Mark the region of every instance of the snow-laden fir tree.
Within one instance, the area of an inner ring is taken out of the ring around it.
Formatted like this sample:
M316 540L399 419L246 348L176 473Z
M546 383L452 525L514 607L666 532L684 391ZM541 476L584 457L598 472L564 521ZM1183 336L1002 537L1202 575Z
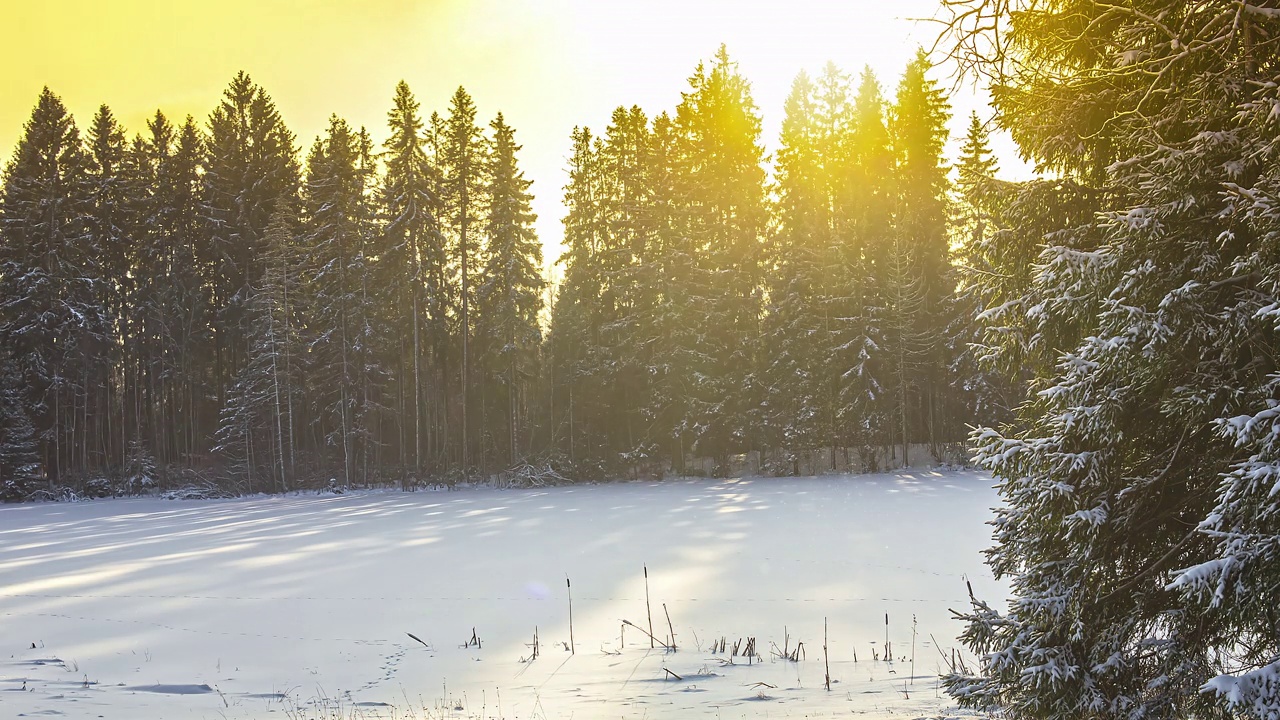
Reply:
M0 502L22 501L41 486L44 476L35 429L31 421L22 367L7 347L0 347Z
M259 285L251 289L247 305L249 328L245 363L228 389L222 410L213 451L224 459L226 471L245 493L289 490L296 460L290 397L297 380L290 372L298 369L289 359L301 357L299 337L290 317L297 294L299 253L294 241L296 216L283 202L273 215L264 235L264 271Z
M536 217L531 209L530 182L519 168L516 156L520 149L513 132L500 113L490 125L492 132L485 171L485 217L483 226L485 263L477 293L477 348L483 352L482 400L485 413L483 426L496 430L505 426L505 438L494 432L491 452L497 462L511 467L527 453L528 422L528 388L537 373L538 351L542 337L539 322L543 289L541 245L532 227Z
M142 198L139 223L138 254L134 270L144 279L137 297L152 346L146 350L146 365L155 378L152 405L156 407L151 434L157 439L153 449L162 468L174 462L189 467L204 449L211 430L209 400L204 374L209 354L210 335L207 290L202 278L196 250L203 233L200 212L200 165L204 150L199 128L190 116L177 128L159 111L148 123L149 137L146 143L146 174L151 180L150 192Z
M827 163L838 165L843 138L832 137L846 128L827 126L819 116L818 88L805 72L797 75L786 103L777 168L776 230L769 239L766 281L768 288L767 314L762 326L766 345L762 350L766 388L765 428L768 445L793 453L791 465L773 470L799 473L796 452L817 449L830 441L837 426L832 413L839 390L830 370L841 359L832 344L835 303L830 296L835 287L847 288L843 271L836 260L831 173Z
M378 196L383 232L376 237L378 262L372 270L387 332L380 340L385 344L384 362L393 375L400 469L420 475L432 465L426 459L443 455L448 439L447 413L450 339L449 318L456 294L450 279L449 262L440 222L439 172L428 156L430 136L421 116L419 103L403 80L396 87L392 109L387 113L389 134L381 154L385 167ZM391 348L398 351L388 357Z
M997 709L1010 718L1274 718L1280 715L1280 621L1274 600L1280 577L1280 425L1275 419L1280 377L1276 298L1280 290L1280 142L1280 14L1269 5L1241 2L1107 4L1088 0L990 2L972 0L952 27L958 56L991 79L999 122L1041 167L1061 178L1029 183L1002 213L993 241L1023 250L1004 266L1029 265L1029 274L997 284L983 314L995 331L993 351L1027 359L1035 393L1012 428L977 432L978 459L996 474L1001 494L989 564L1013 586L1009 608L996 609L975 598L964 639L981 657L975 673L948 676L947 689L965 706Z
M628 464L640 463L652 455L652 437L643 415L644 400L648 397L649 371L654 329L654 311L658 293L652 209L653 188L649 179L651 140L647 117L639 107L616 107L598 149L599 158L601 218L604 232L595 258L602 285L598 366L598 379L608 396L600 399L614 408L610 423L599 429L608 436L609 447Z
M836 178L838 259L848 283L832 314L840 382L836 415L843 439L857 449L864 467L878 469L879 447L892 444L893 405L885 351L885 283L892 244L892 223L894 204L893 163L884 102L878 81L870 68L864 68L854 95L850 130L839 153L845 161Z
M565 250L557 262L563 273L552 307L548 347L551 365L552 400L551 404L552 442L575 464L587 459L599 463L608 453L608 445L601 430L608 426L609 411L604 387L600 380L603 351L600 339L603 281L597 256L606 234L603 210L603 180L598 141L588 128L575 128L571 134L572 150L568 165L569 183L565 186L564 203L567 211L563 220Z
M215 374L218 389L230 384L246 361L245 352L251 340L247 325L247 303L264 272L265 230L278 203L295 203L300 173L293 134L285 126L271 98L242 71L231 81L219 106L210 115L203 175L202 212L206 225L199 258L208 287L213 323Z
M688 239L695 270L686 276L689 298L685 323L694 330L678 348L689 360L680 379L690 404L679 429L692 434L695 452L724 462L729 454L749 450L758 435L760 402L763 394L757 350L762 308L762 243L767 221L760 120L747 82L723 45L710 63L699 63L673 119L679 140L676 204L681 230Z
M335 452L342 470L341 482L348 487L357 476L358 460L366 451L369 438L364 405L369 382L367 361L364 357L371 306L367 289L365 247L367 225L365 196L366 178L361 168L362 134L354 132L343 119L331 117L326 137L317 139L309 156L303 193L306 227L304 238L309 337L308 341L310 398L320 410L314 419L323 434L324 445Z
M59 98L46 88L37 102L14 155L5 170L0 221L0 342L10 349L25 381L25 406L36 431L50 484L86 469L88 440L86 416L91 389L88 385L107 339L107 323L102 303L100 249L93 246L86 220L92 215L88 174L89 161L76 126Z
M952 233L957 249L953 259L958 281L952 325L946 334L954 344L949 353L952 358L948 370L961 386L959 395L967 405L964 415L977 425L997 426L1011 419L1013 411L1023 398L1020 389L1025 386L1027 375L1021 368L1006 373L984 361L982 324L977 320L982 310L983 294L978 290L997 273L1003 274L1012 268L996 268L987 261L987 256L994 244L993 236L997 229L997 216L1007 205L1005 198L1016 191L1012 184L997 180L998 165L990 146L988 129L973 112L956 166L956 199Z
M481 237L482 207L484 193L485 143L482 130L476 123L476 106L464 87L459 87L452 96L437 161L441 174L440 194L442 227L448 241L451 267L457 278L458 296L457 337L460 350L459 381L461 418L460 425L459 464L466 471L476 459L473 451L476 439L470 429L473 420L470 340L474 323L471 310L474 304L478 284L473 277L483 265Z
M98 251L101 273L96 304L102 308L108 332L115 342L105 343L96 354L91 383L95 388L86 419L99 428L94 437L93 449L108 459L108 464L120 468L124 463L129 440L137 441L141 426L143 361L140 355L147 336L142 318L135 318L131 310L138 305L139 274L132 272L137 258L136 239L140 234L137 219L149 185L140 161L141 139L131 148L124 131L109 108L102 104L92 119L86 136L88 198L91 209L86 219L87 242Z
M897 279L888 294L895 299L886 321L898 329L886 336L887 354L893 358L898 413L904 424L902 442L927 442L935 457L941 457L939 443L959 438L945 436L942 428L957 425L949 420L953 396L944 370L949 365L947 332L953 312L954 277L951 271L947 225L949 182L941 151L947 138L948 104L936 81L929 77L931 66L922 50L908 65L897 89L889 123L890 141L896 164L894 176L895 203L893 241L888 277ZM910 304L901 300L915 291L902 286L919 284L919 310L902 316Z
M121 473L125 491L132 494L139 494L153 489L157 486L158 478L158 470L155 458L145 443L140 440L132 440L129 445Z

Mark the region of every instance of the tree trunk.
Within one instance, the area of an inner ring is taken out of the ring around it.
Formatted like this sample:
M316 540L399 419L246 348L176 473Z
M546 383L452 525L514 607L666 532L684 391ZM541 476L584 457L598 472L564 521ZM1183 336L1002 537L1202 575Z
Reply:
M467 198L464 190L462 198L464 216L461 223L460 245L461 249L461 292L462 312L461 316L462 352L461 366L462 420L461 426L462 438L461 464L464 473L467 469L469 448L468 409L469 399L469 279L467 237L468 221L465 214Z

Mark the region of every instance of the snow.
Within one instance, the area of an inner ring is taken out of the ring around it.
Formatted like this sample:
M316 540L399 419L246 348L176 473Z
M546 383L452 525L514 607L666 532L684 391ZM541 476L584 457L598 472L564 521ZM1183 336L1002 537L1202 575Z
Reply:
M1216 676L1200 688L1202 693L1214 693L1221 697L1232 710L1257 717L1276 717L1280 712L1280 660L1236 675L1224 674Z
M936 677L962 626L948 610L967 608L966 577L980 598L1002 603L1007 591L981 564L996 496L989 476L972 472L923 472L785 479L681 480L519 490L472 489L413 493L380 492L199 501L113 500L0 507L0 716L124 719L318 717L520 718L745 717L821 717L852 713L915 717L963 714L937 688ZM668 610L678 650L667 653L629 626L619 647L623 619L647 630L643 569L647 565L655 635L666 640ZM750 664L709 647L723 636L729 646L751 635L762 657ZM828 619L832 692L823 689L823 618ZM804 654L798 663L773 657L772 648L800 643ZM895 663L871 659L883 650L886 612ZM570 637L566 577L572 581L574 655L565 650ZM540 656L528 662L535 626L541 641ZM914 678L911 671L913 617L917 623ZM474 631L483 645L464 647Z

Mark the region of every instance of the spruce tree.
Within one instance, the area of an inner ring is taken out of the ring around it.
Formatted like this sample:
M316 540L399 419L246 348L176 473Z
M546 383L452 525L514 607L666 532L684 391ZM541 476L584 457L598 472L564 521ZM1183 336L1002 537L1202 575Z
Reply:
M599 337L602 283L597 254L605 233L600 200L602 180L597 140L588 128L575 128L571 136L573 148L568 167L569 182L565 188L564 203L566 208L564 241L566 249L556 263L563 267L563 278L557 289L552 310L548 344L552 360L553 399L551 407L554 443L567 454L571 464L588 460L599 462L605 451L597 431L604 424L603 389L598 380L600 349Z
M683 378L692 406L681 424L695 432L695 450L724 464L729 453L749 450L758 431L758 411L761 388L756 344L761 313L761 251L767 216L764 194L763 150L760 145L760 122L748 85L722 45L710 66L700 63L677 110L675 123L681 142L679 206L682 228L692 243L695 272L689 279L691 315L683 319L697 329L696 337L688 338L680 349L691 357L690 372Z
M626 279L631 299L625 334L628 351L627 366L629 373L624 408L628 413L626 420L626 453L637 470L649 475L662 475L662 459L671 457L671 431L659 413L653 412L665 393L659 389L662 372L662 353L666 336L663 324L664 310L668 305L670 235L668 231L670 210L669 153L673 136L669 117L664 112L649 122L639 107L628 110L620 144L631 161L620 166L619 196L626 199L627 212L619 218L627 229L625 236L633 261Z
M325 445L335 449L341 466L343 484L349 486L356 474L357 446L368 433L356 423L361 396L365 381L359 339L368 314L364 261L363 235L364 181L361 170L361 140L342 119L332 116L326 137L315 142L309 157L303 195L307 227L304 239L310 336L309 342L311 398L318 407L321 416L313 419L321 425Z
M452 263L458 277L458 340L461 351L460 368L461 422L460 465L465 472L473 461L472 447L476 439L470 434L472 389L470 341L474 319L471 312L477 285L473 277L477 268L483 266L480 241L481 203L483 198L484 140L482 132L476 122L476 108L469 94L460 86L452 97L441 143L439 162L441 173L442 226L448 237Z
M928 392L928 379L920 377L933 369L930 363L941 339L930 327L927 312L927 291L915 248L904 238L894 237L885 265L881 288L881 332L884 344L882 370L885 387L891 388L893 411L888 421L889 437L896 438L901 450L900 467L908 467L910 458L909 449L912 438L912 421L917 417L913 405L916 395Z
M964 202L964 224L978 223L984 207L989 204L984 191L984 185L994 178L998 168L998 163L990 147L989 132L975 110L970 116L970 120L960 152L960 156L956 166L957 174L956 188Z
M847 442L857 449L864 467L878 469L879 448L891 446L893 397L888 373L887 316L887 283L893 251L892 220L895 198L893 162L885 116L886 110L878 81L868 67L862 73L854 96L850 126L839 152L843 159L833 178L837 251L834 255L848 281L844 299L831 314L840 320L834 324L838 384L838 423Z
M538 317L542 306L541 245L531 225L536 218L531 209L530 182L517 165L516 155L520 148L514 141L514 132L500 113L490 125L492 133L485 171L485 218L483 227L486 261L477 295L477 345L483 352L485 396L486 405L493 408L493 419L483 425L487 428L506 426L501 443L506 445L503 461L510 467L522 457L521 443L528 430L525 415L527 385L536 374L537 349L542 340Z
M382 246L380 240L382 231L378 206L378 168L371 135L363 126L355 135L356 158L357 200L354 214L359 243L351 268L359 280L353 305L356 309L354 316L353 352L359 386L353 415L361 484L367 484L373 476L383 443L379 422L386 409L383 394L387 372L378 351L382 343L375 272L377 254Z
M161 176L173 151L174 129L160 112L148 122L148 135L135 135L127 156L128 203L130 218L127 255L129 276L119 281L126 292L123 306L129 316L115 321L121 345L120 374L126 379L121 396L120 428L116 432L126 481L137 467L135 460L145 456L155 466L154 453L169 454L168 444L172 437L168 429L167 384L165 356L169 349L165 342L161 315L157 311L167 279L157 253L157 218L164 213ZM156 481L157 472L147 474L149 481ZM132 412L132 423L125 417Z
M647 177L650 194L652 233L649 255L653 269L650 275L655 301L648 351L649 390L643 407L650 437L666 446L659 452L671 458L671 466L678 474L686 471L686 460L696 438L694 426L688 421L693 400L689 396L687 379L695 366L699 327L690 322L695 295L692 279L697 272L693 237L685 231L687 215L683 209L684 188L681 182L683 147L676 121L666 113L660 113L653 121Z
M647 396L649 357L653 340L653 318L657 296L652 215L652 189L649 179L651 140L647 118L640 108L616 108L598 149L601 180L599 197L603 235L596 257L602 284L601 296L599 378L612 411L607 423L599 429L606 435L610 454L630 466L653 455L652 440L640 411L643 399Z
M6 348L0 348L0 501L6 502L21 501L38 489L43 477L43 471L36 432L31 420L29 406L30 401L26 390L23 370L10 350Z
M205 384L211 364L209 301L197 255L202 236L200 167L205 153L200 131L190 116L176 129L160 111L148 124L150 136L145 149L153 186L143 202L137 266L147 292L138 296L144 318L152 329L150 336L156 345L150 367L160 379L157 395L163 405L154 430L157 440L154 450L162 467L175 462L189 466L207 447L211 410Z
M384 311L392 315L385 320L390 333L382 339L388 348L401 348L396 357L384 361L396 376L400 463L402 470L410 467L419 479L428 467L428 454L442 456L448 440L447 384L449 380L450 316L456 297L450 278L448 253L440 226L439 169L431 163L427 153L433 135L424 127L418 103L403 80L396 87L392 110L388 114L389 135L381 153L386 167L379 193L379 207L382 217L382 234L376 237L378 263L373 270Z
M815 84L815 118L819 132L818 138L821 192L828 210L822 214L825 226L818 248L824 270L815 276L821 300L819 333L822 339L819 400L814 406L816 414L822 417L820 444L829 445L833 458L838 449L844 448L846 465L849 461L848 448L865 443L865 412L871 398L867 389L868 365L873 351L866 300L868 280L864 253L857 234L846 221L849 173L853 162L852 149L856 117L849 77L833 64L829 62Z
M1277 67L1280 18L1260 7L1220 1L1190 5L1014 2L985 17L1010 43L991 46L962 19L955 24L960 56L991 76L999 121L1038 165L1060 177L1027 184L1003 212L998 236L1025 250L1017 260L1032 267L1021 293L988 301L984 316L1008 329L1006 343L1032 367L1034 393L1011 427L976 432L979 460L996 475L1001 498L989 562L998 577L1009 579L1013 598L1000 610L976 598L963 639L980 655L978 668L946 678L948 689L964 706L998 708L1008 717L1273 718L1279 713L1280 642L1273 597L1280 574L1275 406L1277 394L1277 214ZM995 58L976 53L995 46Z
M224 92L224 99L210 116L203 176L203 213L206 223L200 249L200 259L206 279L213 317L215 368L218 388L231 381L244 365L249 338L245 305L264 272L264 240L266 227L278 204L295 202L300 180L293 135L285 126L270 96L245 73L239 72Z
M950 362L947 333L954 310L954 276L951 272L947 226L949 181L941 153L947 137L948 106L942 92L928 76L931 66L922 49L907 67L897 91L889 130L896 163L894 235L898 248L893 263L909 257L914 266L909 283L919 282L921 295L920 309L910 327L900 317L894 320L903 330L919 339L918 347L900 347L891 351L899 360L913 353L918 359L910 373L919 382L915 392L899 386L899 412L916 417L917 438L928 442L935 457L940 457L939 442L956 438L946 437L944 428L951 427L949 407L953 398L944 372ZM897 337L907 343L904 334Z
M831 200L822 156L833 149L818 117L817 87L803 71L795 80L786 103L780 148L777 158L777 228L770 238L768 312L764 327L766 360L768 445L794 453L815 449L831 436L830 415L818 410L832 393L826 372L834 348L827 347L828 306L822 293L827 286L824 276L834 272L828 253L832 246ZM795 474L800 469L795 455L787 470Z
M983 309L983 291L995 276L1007 277L1014 268L997 268L990 262L1001 217L1008 204L1004 199L1015 192L1015 185L995 179L998 165L990 147L988 130L975 113L971 113L970 122L956 167L956 199L953 228L957 250L954 258L958 283L952 328L946 333L952 340L950 374L961 382L961 401L967 406L964 415L980 426L996 426L1012 419L1012 412L1022 400L1019 389L1027 380L1025 371L1019 368L1005 374L984 349L983 324L977 320Z
M26 406L39 439L49 481L52 485L86 469L88 440L85 436L88 384L96 359L107 341L107 322L102 304L100 249L93 246L87 222L92 213L88 175L89 161L75 124L58 97L46 88L42 93L5 174L0 239L0 340L13 351L27 384Z
M301 356L298 337L291 324L292 297L297 295L299 257L294 238L296 221L288 205L282 204L273 215L264 235L263 276L258 285L251 289L246 307L250 332L247 337L246 360L227 392L216 434L215 452L223 457L228 475L246 492L289 490L295 461L293 426L289 398L295 379L290 376L289 358Z
M99 251L101 274L96 303L102 310L109 334L115 341L104 345L95 360L91 382L97 397L87 401L94 409L88 413L90 422L99 427L93 442L97 452L110 459L117 468L123 465L129 438L136 443L142 424L142 404L141 385L145 329L134 318L133 308L138 300L139 276L135 271L138 210L149 186L142 171L138 148L131 148L121 127L108 107L104 104L93 117L87 136L87 180L91 210L86 220L87 242ZM114 429L109 425L113 419L120 426ZM123 387L117 386L117 378L123 379Z

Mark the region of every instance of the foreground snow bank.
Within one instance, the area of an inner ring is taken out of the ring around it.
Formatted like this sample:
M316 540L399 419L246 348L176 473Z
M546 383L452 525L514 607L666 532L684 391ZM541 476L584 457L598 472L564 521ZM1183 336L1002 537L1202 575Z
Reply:
M947 610L965 606L965 576L988 599L1002 594L981 563L995 491L981 474L916 472L894 475L643 483L523 490L392 493L178 502L149 499L0 507L0 716L255 718L321 714L315 703L362 717L725 717L816 717L853 712L918 716L950 712L934 681L959 629ZM649 630L643 566L648 565L654 636L668 642L668 612L678 651L668 653L622 619ZM732 657L733 645L754 637L758 658ZM824 690L823 621L827 623L831 692ZM567 578L573 582L573 653L569 652ZM778 657L804 643L796 662ZM883 658L886 629L895 662ZM535 628L540 639L539 656L531 659Z

